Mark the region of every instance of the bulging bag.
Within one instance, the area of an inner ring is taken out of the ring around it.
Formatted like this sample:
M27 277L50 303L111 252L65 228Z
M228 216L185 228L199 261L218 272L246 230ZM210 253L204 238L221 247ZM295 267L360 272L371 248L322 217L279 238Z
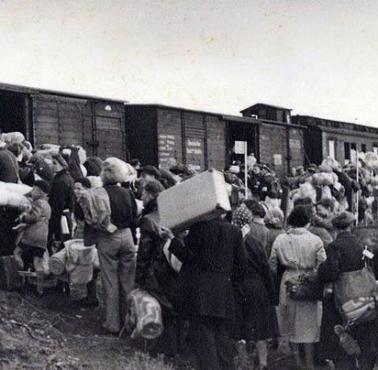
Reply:
M343 318L349 325L356 325L372 321L378 318L377 310L378 290L378 285L372 272L365 267L363 269L349 272L341 273L335 284L335 295L336 303Z
M311 276L302 274L297 277L289 280L286 283L286 287L288 295L291 299L299 301L314 301L321 300L323 295L323 286L318 280L316 276Z
M161 307L158 301L146 291L140 289L136 289L129 293L127 298L128 304L128 312L125 319L125 324L126 330L131 333L131 339L141 338L150 340L158 338L162 333L164 329L162 319Z

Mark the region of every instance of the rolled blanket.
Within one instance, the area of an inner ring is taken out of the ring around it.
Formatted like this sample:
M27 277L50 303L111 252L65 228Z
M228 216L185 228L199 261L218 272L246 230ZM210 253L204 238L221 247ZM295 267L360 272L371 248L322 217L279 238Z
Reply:
M0 194L2 191L6 191L22 195L24 195L28 193L32 190L32 187L22 184L9 183L0 181Z
M109 179L110 178L115 182L123 183L124 182L130 182L134 181L137 177L137 173L135 169L129 164L117 158L113 157L108 157L103 163L103 167L101 175L103 179L105 178Z
M49 264L50 272L55 275L61 275L66 272L66 250L65 248L63 249L52 256L51 256L49 260Z
M30 202L26 196L16 193L3 189L0 186L0 206L10 207L12 208L16 208L20 210L25 210L29 208L30 206ZM14 185L18 185L16 184L11 184Z
M1 140L7 143L7 144L16 143L22 143L25 139L24 135L20 132L7 132L9 133L5 133L1 134Z
M162 319L161 308L159 303L155 298L145 291L140 289L136 289L129 293L127 298L129 310L125 319L125 325L127 329L131 334L131 339L142 338L150 340L158 338L162 333L164 329Z

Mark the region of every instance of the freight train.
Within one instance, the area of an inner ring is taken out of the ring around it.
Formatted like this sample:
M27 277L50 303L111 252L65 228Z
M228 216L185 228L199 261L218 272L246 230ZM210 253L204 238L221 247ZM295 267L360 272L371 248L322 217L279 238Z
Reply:
M201 171L212 167L222 169L233 160L242 160L244 156L234 153L235 141L247 141L248 154L253 153L259 162L270 164L280 176L290 173L291 168L311 163L319 164L324 157L331 156L343 163L350 160L351 150L370 151L378 151L378 129L371 127L301 115L291 116L291 109L261 103L255 104L241 111L241 115L230 115L155 104L132 104L119 100L44 90L0 83L0 132L20 131L35 146L46 143L65 145L73 144L80 145L87 151L88 156L94 155L103 158L114 156L127 160L137 158L144 164L151 164L165 166L175 162L189 164Z

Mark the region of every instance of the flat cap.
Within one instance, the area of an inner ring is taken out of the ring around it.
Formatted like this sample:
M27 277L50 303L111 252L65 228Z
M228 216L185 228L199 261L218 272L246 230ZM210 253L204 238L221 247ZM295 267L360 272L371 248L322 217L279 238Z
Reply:
M340 229L344 229L351 225L356 219L354 215L350 212L346 211L344 211L332 219L332 223L335 228Z

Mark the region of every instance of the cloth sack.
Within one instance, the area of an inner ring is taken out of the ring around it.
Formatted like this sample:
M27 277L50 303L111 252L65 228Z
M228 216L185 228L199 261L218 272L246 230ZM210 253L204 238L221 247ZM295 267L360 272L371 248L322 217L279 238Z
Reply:
M374 320L378 317L377 312L378 285L372 272L365 266L363 269L355 271L341 273L338 279L335 283L334 289L335 293L336 304L344 320L350 325L356 325Z
M161 307L159 303L155 298L145 291L141 289L135 289L130 292L127 298L128 306L128 311L125 320L125 326L127 331L131 334L131 338L134 339L141 338L150 340L158 338L162 333L164 328L162 318Z

